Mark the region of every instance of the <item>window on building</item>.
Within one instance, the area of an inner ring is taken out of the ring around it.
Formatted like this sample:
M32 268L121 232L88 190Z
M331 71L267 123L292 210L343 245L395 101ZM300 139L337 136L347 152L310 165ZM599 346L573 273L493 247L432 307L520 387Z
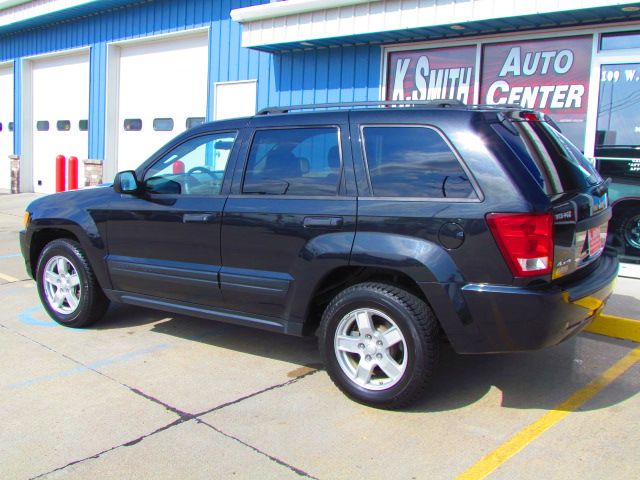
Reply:
M374 196L391 197L462 198L478 198L470 181L453 151L441 135L436 130L426 127L400 126L373 126L363 128L365 153Z
M124 130L127 131L141 131L142 129L142 120L138 118L131 118L129 119L125 119L124 122Z
M41 121L37 121L36 126L36 130L39 131L49 131L49 121L43 120Z
M190 117L186 119L186 129L190 129L198 126L204 123L205 121L205 117Z
M600 50L607 50L630 49L640 48L640 32L619 32L602 34L600 40Z
M14 122L9 122L8 125L8 130L11 132L15 131L14 130Z
M68 120L58 120L56 123L56 127L57 131L70 131L71 127L71 122Z
M0 123L0 132L4 131L3 130L3 125L1 121Z
M88 131L88 120L84 119L83 120L79 120L78 125L79 130L82 131Z
M148 192L154 194L205 195L219 195L229 156L234 143L237 131L196 136L182 143L166 154L151 167L145 174L145 187Z
M154 118L153 123L153 131L172 131L174 127L174 122L172 118Z
M321 128L299 128L264 130L258 130L253 139L243 185L243 193L286 195L321 196L337 195L341 166L338 129L334 127L323 127Z

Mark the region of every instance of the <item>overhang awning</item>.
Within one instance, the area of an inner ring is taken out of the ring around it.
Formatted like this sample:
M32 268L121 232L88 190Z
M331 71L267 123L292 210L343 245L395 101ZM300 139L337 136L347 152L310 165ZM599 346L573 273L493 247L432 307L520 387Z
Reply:
M38 1L16 0L0 0L0 35L31 28L36 28L48 24L66 21L79 17L90 15L114 8L118 8L131 3L131 0L42 0Z
M378 0L371 1L355 0L289 0L231 10L231 18L243 24L242 46L267 51L275 51L372 43L408 42L429 39L441 39L544 28L553 28L640 20L640 2L601 0L549 0L545 1L501 0Z

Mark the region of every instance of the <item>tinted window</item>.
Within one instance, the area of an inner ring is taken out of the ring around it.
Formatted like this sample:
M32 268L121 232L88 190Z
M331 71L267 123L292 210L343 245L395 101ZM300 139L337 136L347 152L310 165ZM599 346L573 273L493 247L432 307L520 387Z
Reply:
M14 122L9 122L8 124L8 128L10 132L13 132L14 130Z
M127 131L140 131L142 128L142 120L140 119L125 119L124 122L124 130Z
M82 131L88 131L88 120L84 119L85 120L79 120L78 125L79 130Z
M48 131L49 129L49 122L47 121L37 121L36 126L37 131Z
M56 129L59 131L69 131L71 127L71 124L69 120L58 120L56 123Z
M472 185L454 153L439 133L432 128L403 126L391 126L387 127L365 127L363 131L365 151L374 196L395 197L462 198L477 198Z
M172 131L174 126L174 122L172 118L155 118L153 121L153 127L154 131Z
M517 121L511 123L514 129L506 128L501 124L494 125L494 129L501 135L511 149L527 168L546 194L554 194L579 190L584 190L600 182L601 178L592 165L576 147L558 131L545 122L523 122Z
M220 133L194 137L177 146L155 163L144 175L146 189L149 193L160 194L203 195L219 195L229 155L234 143L236 132L224 132Z
M250 152L243 187L243 193L316 196L336 195L340 176L341 166L338 136L338 129L333 127L303 128L268 130L259 130L255 133Z

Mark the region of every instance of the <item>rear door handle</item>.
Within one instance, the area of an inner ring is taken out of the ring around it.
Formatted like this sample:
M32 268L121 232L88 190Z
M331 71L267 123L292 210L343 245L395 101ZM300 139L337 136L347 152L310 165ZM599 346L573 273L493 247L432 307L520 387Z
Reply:
M183 223L205 223L209 221L213 216L213 214L205 214L199 213L197 214L184 214L183 217Z
M343 225L343 217L305 217L303 223L304 227L309 228L333 228L340 229Z

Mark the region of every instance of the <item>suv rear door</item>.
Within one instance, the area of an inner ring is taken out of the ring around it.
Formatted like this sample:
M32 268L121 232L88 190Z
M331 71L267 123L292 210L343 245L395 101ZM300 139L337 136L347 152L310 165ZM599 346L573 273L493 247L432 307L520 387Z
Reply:
M279 114L254 117L246 132L230 195L225 206L222 223L222 269L220 273L221 288L225 307L262 317L291 320L293 325L276 319L274 325L261 321L265 328L278 328L278 324L290 329L300 328L304 319L306 306L315 286L330 270L347 264L355 232L356 196L346 112L312 114Z

